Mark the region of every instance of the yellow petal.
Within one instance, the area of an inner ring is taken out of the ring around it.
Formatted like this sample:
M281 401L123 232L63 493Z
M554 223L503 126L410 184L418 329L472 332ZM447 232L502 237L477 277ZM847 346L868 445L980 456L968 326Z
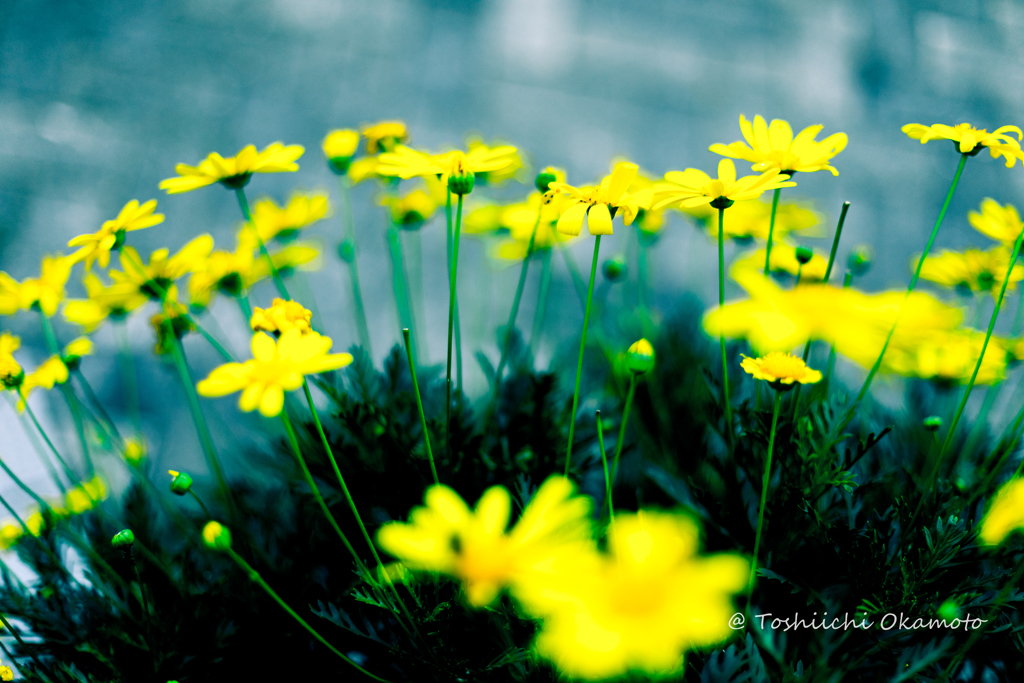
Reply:
M588 218L588 229L591 235L612 235L612 220L607 204L594 204L587 214Z

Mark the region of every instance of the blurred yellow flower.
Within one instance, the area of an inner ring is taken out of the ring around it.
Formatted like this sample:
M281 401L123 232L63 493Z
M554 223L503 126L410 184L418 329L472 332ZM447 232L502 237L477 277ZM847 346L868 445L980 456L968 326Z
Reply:
M176 299L176 288L172 287L167 298L161 302L161 311L150 318L150 323L154 330L157 341L154 347L154 351L159 357L172 352L173 345L186 334L195 330L195 325L189 316L187 307Z
M545 201L554 201L554 197L559 194L567 195L569 201L562 211L557 223L558 233L574 236L579 236L585 217L590 235L609 235L613 233L612 220L616 214L621 213L624 225L630 225L641 210L649 210L651 202L651 189L643 189L630 193L627 188L636 180L639 167L631 162L619 162L598 186L575 187L559 181L551 182L545 197Z
M36 388L43 388L51 391L55 385L65 383L69 377L69 371L66 365L59 355L54 355L47 359L34 371L25 375L24 380L19 388L20 399L18 403L18 411L24 410L27 401L32 391Z
M170 194L186 192L219 182L229 189L237 189L245 186L253 173L294 172L300 167L295 162L304 152L304 148L299 145L284 146L281 142L275 142L258 153L255 146L250 145L242 149L236 156L225 158L214 152L195 167L179 163L175 168L178 177L163 180L159 186Z
M986 513L981 522L979 533L979 539L983 544L992 546L1001 544L1013 531L1024 528L1024 478L1014 477L1001 487L989 505Z
M195 238L181 248L175 255L171 257L168 248L161 248L151 253L148 264L144 264L137 251L131 246L124 246L120 253L120 261L123 271L110 270L108 274L117 285L130 285L153 300L159 301L166 297L171 286L179 279L204 267L206 260L214 246L213 238L206 233Z
M208 397L217 397L241 391L239 408L248 413L258 408L265 417L279 416L284 404L284 392L295 390L302 386L305 375L322 373L346 366L353 361L349 353L328 354L333 343L331 339L313 332L303 334L299 329L291 329L281 335L277 340L261 331L253 335L251 345L253 359L242 363L228 363L213 370L208 377L197 384L198 394Z
M97 503L105 499L108 494L107 486L103 479L97 475L92 479L81 484L71 489L66 493L63 504L59 506L53 506L54 511L61 516L75 515L84 513L94 508Z
M129 438L125 440L124 450L122 454L129 463L133 465L138 465L146 455L146 450L144 445L140 439L136 438Z
M380 166L380 159L379 155L363 157L351 163L348 169L349 177L353 184L357 184L367 179L382 177L378 170Z
M0 681L13 681L14 679L13 671L8 666L4 665L0 665Z
M377 154L380 150L389 151L397 144L404 143L408 138L407 130L405 124L400 121L384 121L371 125L367 125L362 128L362 134L366 139L367 143L366 148L367 154Z
M819 382L822 378L821 372L808 367L804 361L798 356L786 353L775 351L758 358L753 358L743 355L742 368L756 379L768 381L773 387L778 389L795 383L804 384L811 384Z
M0 550L6 550L10 548L20 539L23 534L23 529L13 519L5 520L0 527Z
M937 255L930 255L925 259L920 272L920 278L951 288L965 288L973 292L986 292L994 297L998 296L1009 267L1010 251L1006 246L998 245L986 251L971 249L959 252L945 250ZM1024 279L1024 267L1017 262L1010 271L1007 291L1015 289L1016 283ZM919 259L919 255L912 260L915 266Z
M286 301L280 298L274 298L271 306L266 309L255 307L250 321L250 325L253 332L268 332L277 336L295 328L302 334L311 333L311 312L295 301Z
M439 204L429 193L421 189L417 189L401 196L385 194L378 200L381 205L387 207L394 225L408 229L417 229L426 221L430 219L438 208Z
M791 175L796 172L811 172L828 169L835 177L839 173L830 163L831 159L845 149L848 140L845 133L835 133L820 141L815 140L816 135L823 129L823 125L814 125L804 129L795 138L789 123L783 120L773 120L769 126L759 114L752 123L740 114L739 122L742 134L747 143L739 141L726 145L718 143L711 146L710 151L728 157L753 162L752 170L759 173L773 169L785 174Z
M136 283L124 282L106 286L95 274L89 273L82 280L89 298L82 300L77 299L67 300L63 313L66 319L82 326L86 333L91 333L109 318L122 319L131 312L145 305L149 300L149 296L141 291Z
M724 227L725 237L740 240L758 239L766 241L768 236L771 217L771 202L758 199L736 201L729 209L729 215ZM773 236L776 241L784 239L788 234L794 233L812 237L822 236L821 228L822 216L806 203L780 201L777 207ZM679 210L702 222L709 236L718 238L717 211L706 204L691 208L679 207Z
M546 198L539 192L532 192L525 201L504 205L487 205L473 210L464 218L463 229L466 234L487 235L503 231L508 233L494 245L491 251L492 257L509 262L517 262L525 258L536 226L533 249L537 251L551 248L556 244L571 242L574 238L556 231L557 221L567 207L575 202L564 194L556 194Z
M15 389L23 383L25 375L23 369L14 357L12 353L20 347L20 339L16 336L4 331L0 336L0 387L7 389Z
M550 660L567 678L592 680L613 678L637 671L656 676L677 674L683 668L685 650L712 646L729 638L734 632L729 626L730 616L736 611L732 596L747 585L749 562L737 554L699 555L699 528L690 518L677 514L643 511L630 515L617 515L609 531L608 552L591 570L572 577L547 593L548 604L535 644L537 653Z
M517 151L508 164L496 170L483 170L476 173L476 180L482 184L497 185L516 176L524 167L523 160ZM469 154L489 155L493 150L508 146L503 144L488 145L478 138L470 138L467 142L467 147Z
M124 206L116 218L105 222L96 233L80 235L68 242L68 247L81 247L69 257L75 261L83 261L87 271L91 270L93 263L97 261L102 268L108 268L111 250L119 249L123 243L127 232L141 230L164 222L164 214L153 214L158 201L151 200L141 205L134 198Z
M794 276L799 274L802 283L823 281L827 270L827 259L822 255L816 253L812 254L810 261L801 266L797 258L797 246L780 241L774 243L769 260L769 268L771 272L784 272ZM766 249L759 249L740 256L733 264L733 268L763 268L766 255ZM725 221L727 225L732 221Z
M19 310L37 309L50 318L54 315L65 296L65 287L75 261L72 257L66 257L59 255L44 257L41 263L41 273L39 278L27 278L20 284L6 273L0 271L0 315L12 315Z
M988 148L992 158L1005 157L1007 167L1013 167L1018 159L1024 160L1024 153L1021 149L1020 142L1024 135L1019 127L1011 125L1001 127L990 133L985 129L976 129L968 123L963 123L952 126L941 124L925 125L913 123L903 126L901 130L910 138L918 140L923 144L931 140L944 139L954 141L959 152L963 154L976 155L984 148ZM1017 139L1013 138L1009 133L1016 133Z
M270 198L261 199L254 203L251 210L251 220L250 225L254 227L261 240L266 243L275 238L286 240L295 236L298 231L324 218L329 212L329 198L325 193L308 194L295 193L285 207L280 207Z
M349 129L339 129L329 132L323 141L322 148L325 155L330 162L346 164L355 154L361 135L356 131Z
M511 512L511 500L508 491L500 486L486 490L473 511L452 489L441 485L430 486L425 495L425 506L413 509L408 523L393 522L383 525L378 534L378 544L409 569L447 574L462 581L467 601L475 607L487 606L506 586L519 599L531 605L544 592L543 586L560 557L583 554L592 548L589 499L574 495L574 485L565 477L551 477L538 489L511 530L507 530Z
M502 173L511 168L518 168L522 163L515 147L508 145L491 148L484 145L479 146L467 152L455 150L439 154L431 154L411 149L403 145L396 145L392 151L381 154L376 172L380 175L409 179L414 177L437 176L444 185L452 188L453 193L468 194L457 190L462 189L470 190L476 173ZM459 186L451 184L453 179L459 182ZM460 185L467 184L467 188Z
M981 212L971 211L968 215L969 222L975 229L989 237L1002 243L1006 246L1012 246L1021 233L1024 226L1016 208L1011 204L1002 205L990 198L985 198L981 205Z
M719 161L718 178L712 178L699 169L689 168L682 172L672 171L665 174L664 181L655 184L652 208L679 207L687 208L710 204L715 208L727 208L735 201L758 198L764 192L780 188L797 186L795 182L790 181L790 175L780 174L778 169L771 168L758 175L745 176L737 181L735 166L729 158Z

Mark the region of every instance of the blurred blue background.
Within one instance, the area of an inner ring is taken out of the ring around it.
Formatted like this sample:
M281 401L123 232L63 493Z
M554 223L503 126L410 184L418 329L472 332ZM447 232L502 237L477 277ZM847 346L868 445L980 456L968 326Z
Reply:
M246 144L297 143L308 149L298 173L255 176L248 189L250 200L266 194L282 202L294 188L328 189L337 200L337 185L322 160L319 144L328 130L386 119L404 119L416 147L460 146L469 132L510 141L526 151L534 169L550 164L566 168L571 182L588 183L607 172L611 158L622 154L656 175L690 166L713 170L719 158L707 146L739 139L738 115L787 119L796 130L820 123L825 134L847 132L850 146L833 161L841 174L800 174L793 195L814 200L830 236L841 201L852 201L839 258L860 242L873 245L876 265L859 283L870 290L905 286L910 256L921 249L956 167L957 157L947 142L921 146L899 132L907 122L971 122L981 128L1024 123L1024 5L1005 1L894 2L887 0L762 2L515 0L420 2L396 0L200 0L132 1L6 0L0 20L0 267L18 279L38 275L40 255L64 249L70 237L95 230L131 199L158 198L167 223L129 237L142 254L163 245L175 250L199 232L211 232L220 248L233 249L239 214L233 197L218 186L171 197L156 189L180 161L195 164L213 150L229 156ZM146 434L157 471L171 467L205 473L202 457L176 378L151 355L150 310L129 322L142 388ZM495 328L507 317L518 268L493 273L482 244L468 240L459 262L468 391L479 396L486 384L471 354L480 347L496 362ZM717 294L712 243L680 216L673 216L650 257L657 310L670 315L688 291L710 304ZM382 214L367 183L355 191L357 241L376 362L399 340ZM970 161L936 247L988 246L988 240L971 229L965 215L986 196L1021 205L1022 172L982 155ZM355 340L347 273L333 254L342 230L336 216L310 229L325 245L325 268L309 277L326 329L342 350ZM447 305L443 217L422 229L427 343L433 363L443 362ZM240 445L260 445L259 417L241 416L230 398L204 402L229 468L238 472ZM557 259L542 362L550 362L556 340L574 340L583 318L563 265ZM97 353L83 369L121 424L127 424L109 325L96 335ZM14 409L2 407L0 452L35 488L50 490ZM239 311L223 298L213 307L214 331L242 354L248 341ZM36 317L23 313L0 323L24 336L21 358L30 368L45 357ZM64 404L55 396L37 401L45 422L68 453L77 451ZM198 336L185 341L197 379L218 363L216 357ZM606 256L626 251L627 230L602 245ZM0 489L19 508L30 502L4 480ZM255 305L267 305L274 290L266 283L252 298ZM519 324L528 327L533 305L528 289ZM589 263L590 241L576 245L577 262ZM57 327L63 342L78 333L72 325ZM507 197L528 192L522 186L501 190ZM107 467L115 486L123 470Z

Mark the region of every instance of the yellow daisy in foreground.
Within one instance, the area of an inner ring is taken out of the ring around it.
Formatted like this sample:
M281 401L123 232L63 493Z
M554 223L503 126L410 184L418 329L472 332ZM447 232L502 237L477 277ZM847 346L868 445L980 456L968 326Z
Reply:
M675 674L682 670L685 650L714 646L733 635L728 619L736 610L731 597L746 585L749 562L736 554L699 555L699 528L690 518L677 514L642 511L634 515L617 515L609 531L607 556L600 556L592 570L571 577L545 594L548 602L534 648L569 678L608 679L637 671L658 676Z
M979 533L979 540L986 545L997 545L1001 543L1015 530L1024 528L1024 478L1015 477L1002 486L993 499L981 523Z
M932 140L945 139L953 141L960 153L974 156L984 148L988 148L992 158L1005 157L1007 167L1013 167L1018 159L1024 160L1024 153L1021 149L1020 140L1024 137L1024 133L1019 127L1011 125L1001 127L990 133L985 129L977 129L967 122L951 126L940 124L926 125L913 123L903 126L901 130L910 138L918 140L923 144ZM1011 133L1016 133L1017 139L1012 138Z
M627 191L637 176L639 169L638 165L628 162L619 162L614 167L611 174L605 177L598 186L575 187L559 181L550 183L549 190L545 195L545 201L552 202L556 195L563 194L569 198L557 221L557 229L560 233L573 236L579 235L585 217L591 235L613 235L612 218L621 212L623 223L629 226L640 212L651 207L651 189L642 189L631 193Z
M186 192L219 182L229 189L238 189L245 186L253 173L295 172L299 167L295 162L304 152L304 148L299 145L286 146L279 142L275 142L258 153L255 146L250 145L242 149L236 156L224 158L216 152L212 153L195 167L179 163L175 168L178 177L163 180L158 187L171 194Z
M982 201L980 213L973 211L969 212L968 219L971 225L981 233L1008 246L1012 246L1024 227L1017 209L1011 204L1001 205L991 198L987 198Z
M253 335L251 343L253 359L242 363L228 363L213 370L208 377L197 384L198 394L208 397L217 397L241 391L239 408L248 413L258 408L265 417L274 417L280 414L284 404L284 392L295 390L303 386L304 375L327 372L347 366L353 359L349 353L328 354L333 343L331 339L313 332L304 335L299 329L292 329L282 334L277 340L261 331Z
M774 389L790 389L795 383L804 384L811 384L819 382L822 378L821 372L808 367L804 361L798 356L781 352L772 352L760 358L752 358L744 355L741 367L756 379L768 381Z
M570 479L555 476L550 478L538 489L511 530L507 530L512 508L509 492L501 487L492 487L485 492L473 511L451 488L436 484L425 491L425 506L413 509L408 523L391 522L378 531L378 544L409 569L445 574L462 580L468 603L477 607L489 605L506 586L518 599L530 604L545 590L554 567L568 558L585 556L592 547L589 499L575 495Z
M110 252L120 248L124 241L127 232L141 230L164 222L164 214L153 214L158 203L154 199L142 204L133 199L124 206L116 218L105 222L96 233L80 235L68 242L69 247L81 247L69 257L76 261L83 261L87 271L91 270L93 263L97 261L103 269L109 266Z
M740 128L746 143L739 141L727 145L719 143L710 146L710 151L728 157L753 162L752 170L759 173L772 169L791 175L796 172L809 172L828 170L836 177L839 173L829 162L846 147L848 139L845 133L835 133L820 141L814 139L823 128L821 124L806 128L794 137L790 124L783 120L773 120L769 126L759 114L751 124L742 114L739 119Z
M790 175L782 174L775 167L757 175L746 176L737 180L735 165L729 158L719 161L717 178L712 178L699 169L691 168L681 172L673 171L666 173L662 182L656 184L651 208L656 209L664 207L683 208L695 207L708 204L717 209L728 208L736 201L756 198L765 192L779 188L796 186L796 182L790 182Z

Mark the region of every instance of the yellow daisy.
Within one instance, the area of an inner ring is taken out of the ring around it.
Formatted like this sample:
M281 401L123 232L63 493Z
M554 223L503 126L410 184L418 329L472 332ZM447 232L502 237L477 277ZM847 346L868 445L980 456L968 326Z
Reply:
M943 250L939 255L929 255L921 266L920 277L950 288L965 288L972 292L986 292L994 297L998 296L1010 265L1009 261L1011 253L1007 247L998 245L987 250L969 249L962 252ZM1018 263L1013 265L1007 286L1008 291L1014 289L1017 282L1024 280L1024 266ZM914 265L919 261L919 256L913 259Z
M822 372L809 368L799 356L781 352L772 352L760 358L752 358L744 355L741 367L756 379L768 381L775 389L791 388L794 383L811 384L819 382L822 378Z
M981 233L1008 246L1012 246L1024 228L1022 221L1016 208L1011 204L1001 205L991 198L987 198L982 201L980 213L973 211L969 212L968 219L971 225Z
M913 123L903 126L901 130L910 138L918 140L923 144L932 140L945 139L953 141L960 153L974 156L987 147L992 158L1005 157L1007 167L1013 167L1018 159L1024 160L1024 153L1021 149L1020 140L1024 137L1024 133L1019 127L1011 125L1001 127L990 133L985 129L977 129L967 122L951 126L941 124L925 125ZM1012 138L1011 133L1016 133L1017 139Z
M1001 487L991 502L980 526L979 539L984 545L997 545L1001 543L1015 530L1024 528L1024 478L1015 477Z
M179 163L175 168L178 177L163 180L159 186L170 194L186 192L219 182L229 189L238 189L244 187L254 173L295 172L299 167L295 162L304 152L304 148L299 145L284 146L281 142L275 142L258 153L255 146L250 145L242 149L236 156L224 158L216 152L212 153L195 167Z
M94 274L88 273L83 280L88 299L73 299L66 302L63 312L64 317L68 320L82 326L87 333L91 333L109 318L120 319L148 303L149 296L140 290L136 283L124 282L107 286Z
M673 171L666 173L663 181L655 185L652 208L674 207L688 208L709 204L716 209L729 208L735 201L758 198L764 192L780 188L797 186L788 175L782 173L776 168L771 168L758 175L746 176L737 180L735 166L729 158L719 161L717 178L712 178L699 169L689 168L682 172Z
M264 198L257 201L252 205L250 225L255 228L264 244L275 238L284 241L292 238L302 229L322 219L328 215L330 209L328 196L324 193L306 194L294 193L285 207L278 206L273 199Z
M286 301L280 298L274 298L271 306L266 309L255 307L250 321L250 326L253 332L264 331L278 336L292 329L297 329L303 334L311 332L311 312L295 301Z
M467 194L472 190L476 173L500 173L522 165L516 147L508 145L492 148L482 145L465 152L455 150L439 154L431 154L415 150L403 145L396 145L392 152L381 153L376 171L379 175L409 179L414 177L437 176L454 194Z
M93 263L97 261L103 269L109 266L110 252L120 248L124 241L126 232L141 230L162 223L165 215L153 213L157 205L157 200L151 200L143 204L133 199L124 206L116 218L105 222L96 233L80 235L68 242L69 247L82 247L70 256L75 261L83 261L87 271L91 270Z
M791 175L796 172L809 172L828 170L836 177L839 173L830 163L831 159L845 149L848 140L845 133L835 133L820 141L814 139L823 128L821 124L806 128L794 137L790 124L783 120L773 120L769 126L759 114L751 124L742 114L739 119L741 131L747 143L739 141L726 145L718 143L711 146L710 151L728 157L753 162L752 170L760 173L774 168L783 174Z
M408 134L405 124L400 121L383 121L371 125L367 125L362 128L362 135L367 139L366 150L367 154L373 155L381 151L391 151L394 146L408 141Z
M596 186L575 187L559 181L551 182L545 197L545 201L554 201L554 197L559 194L567 195L569 201L562 211L557 223L558 233L574 236L579 236L585 217L590 235L613 235L612 218L621 212L624 225L630 225L641 210L650 209L651 189L643 189L630 193L628 189L635 179L639 170L638 165L628 162L618 162L610 173Z

